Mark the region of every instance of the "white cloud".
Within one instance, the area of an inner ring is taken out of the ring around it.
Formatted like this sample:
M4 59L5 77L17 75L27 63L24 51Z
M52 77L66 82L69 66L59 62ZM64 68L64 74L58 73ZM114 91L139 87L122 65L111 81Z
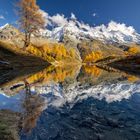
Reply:
M93 13L92 16L95 17L97 16L97 13Z
M49 17L48 13L40 9L40 11L44 18L48 18Z
M42 15L45 20L46 26L49 25L51 25L49 18L49 14L46 12L40 9L40 11Z
M40 11L45 19L46 23L46 27L48 25L50 25L63 26L68 23L67 17L66 19L65 16L63 14L61 15L57 13L56 15L52 16L51 16L46 12L40 9Z
M2 15L0 15L0 19L4 20L6 18Z
M49 17L51 21L55 24L59 26L63 26L67 24L68 22L67 18L64 18L66 17L62 14L63 15L57 14L51 17Z

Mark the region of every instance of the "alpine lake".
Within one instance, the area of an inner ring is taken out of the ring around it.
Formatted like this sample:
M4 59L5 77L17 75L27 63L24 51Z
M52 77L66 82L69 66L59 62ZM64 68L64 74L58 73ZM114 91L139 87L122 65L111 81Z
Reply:
M0 71L0 140L140 140L140 78L139 73L132 72L115 69L110 68L110 69L103 68L95 65L74 65L76 66L57 67L53 66L43 67L27 67L19 69L7 70Z

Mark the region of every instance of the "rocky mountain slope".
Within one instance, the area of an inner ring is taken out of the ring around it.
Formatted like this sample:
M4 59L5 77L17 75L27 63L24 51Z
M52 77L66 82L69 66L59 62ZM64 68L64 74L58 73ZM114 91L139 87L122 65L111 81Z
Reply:
M124 53L123 49L121 49L110 44L108 45L101 42L101 41L94 40L92 41L83 41L77 45L78 51L79 49L80 55L81 57L84 62L95 62L99 60L111 57L111 59L114 59L116 57L124 57L125 55L125 51Z
M11 40L9 39L14 39L14 37L19 35L20 33L20 31L13 26L7 23L8 24L3 25L5 26L0 27L0 38L3 39L8 39Z
M23 41L24 37L22 32L21 32L15 27L7 23L8 24L3 25L5 26L0 27L0 40L5 40L3 41L7 40L5 41L10 42L16 46L20 47L23 46L24 41L23 43Z
M68 18L66 24L62 24L52 23L55 21L49 21L52 22L50 26L55 25L51 30L48 29L40 30L40 34L36 36L32 36L32 43L36 46L39 46L33 41L34 40L39 40L42 42L44 42L39 39L41 38L47 41L56 42L62 42L67 49L71 48L76 50L76 56L77 54L79 60L86 62L92 61L93 59L95 63L97 60L107 58L111 56L111 60L113 56L118 57L123 56L124 58L126 54L125 51L128 51L130 47L128 46L134 47L130 45L130 44L140 44L140 34L138 34L134 28L130 26L128 27L124 24L120 24L113 21L110 22L107 26L103 25L93 27L78 21L74 16L69 19ZM0 28L0 40L6 40L10 41L16 46L23 46L24 41L23 35L20 31L11 25L7 24L1 27ZM135 48L131 49L131 55L136 54L140 52L139 45L136 45ZM42 45L38 45L40 46L44 46Z

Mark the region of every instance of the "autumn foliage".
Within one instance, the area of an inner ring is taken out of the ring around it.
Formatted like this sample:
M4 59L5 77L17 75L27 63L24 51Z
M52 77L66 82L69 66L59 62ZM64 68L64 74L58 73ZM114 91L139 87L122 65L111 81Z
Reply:
M21 30L24 31L25 35L25 47L27 47L30 43L31 36L32 34L36 34L41 28L44 28L45 24L45 19L44 19L39 7L36 3L36 0L21 0L18 4L18 9L19 21L19 25Z
M88 74L89 74L95 77L99 77L101 75L102 71L101 69L94 65L94 66L85 65L84 67L84 71Z
M84 62L95 62L103 58L103 55L101 51L94 51L96 52L92 51L91 53L85 56Z
M130 46L130 47L127 52L128 52L128 54L132 55L139 54L140 53L140 49L139 46L135 45L134 45Z
M45 45L38 47L31 45L28 46L26 50L29 52L29 53L42 58L45 60L46 60L51 63L58 61L57 62L61 61L74 60L76 60L77 59L76 50L72 48L67 48L63 45L65 44L57 43L46 43Z

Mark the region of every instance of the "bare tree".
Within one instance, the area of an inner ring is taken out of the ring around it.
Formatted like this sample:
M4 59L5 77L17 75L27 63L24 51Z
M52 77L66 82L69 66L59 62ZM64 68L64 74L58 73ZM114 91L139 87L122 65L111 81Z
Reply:
M20 29L25 33L25 37L24 42L25 42L24 47L26 47L30 44L31 40L31 35L35 34L40 31L38 30L45 27L45 19L44 19L39 7L36 3L36 0L20 0L19 4L18 2L18 7L19 23Z

